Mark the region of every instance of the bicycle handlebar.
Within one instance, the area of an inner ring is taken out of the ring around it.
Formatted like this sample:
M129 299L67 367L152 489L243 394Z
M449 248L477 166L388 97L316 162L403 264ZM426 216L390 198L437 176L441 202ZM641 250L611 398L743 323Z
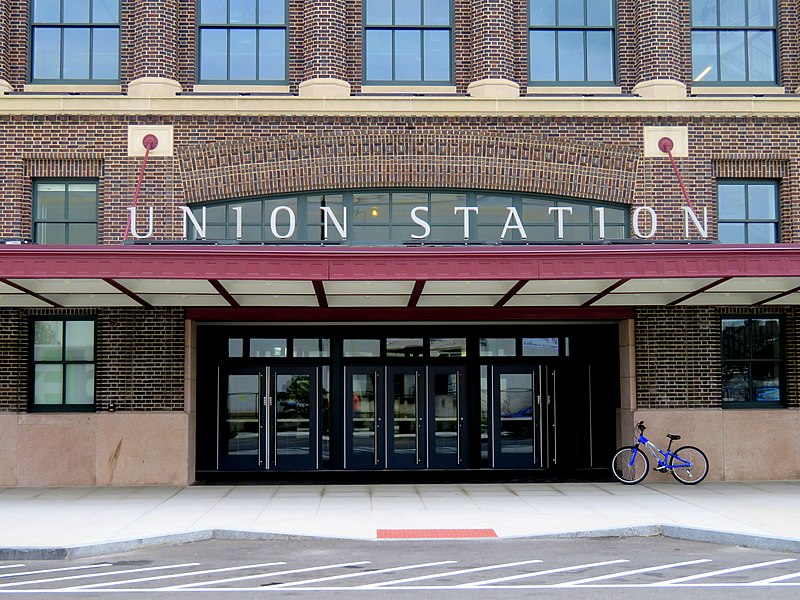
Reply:
M636 426L639 430L639 431L643 433L643 432L646 428L644 425L644 421L639 421Z

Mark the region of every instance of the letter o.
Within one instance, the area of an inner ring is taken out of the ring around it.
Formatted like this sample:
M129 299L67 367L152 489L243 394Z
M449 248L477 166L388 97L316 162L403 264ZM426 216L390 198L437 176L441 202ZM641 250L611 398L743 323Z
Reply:
M653 208L644 206L635 208L633 215L633 230L635 236L644 239L648 239L653 237L657 230L657 216ZM649 231L646 235L642 233L639 227L639 215L644 211L650 215L651 222L651 226Z
M270 226L271 232L277 239L286 239L294 235L296 226L296 217L294 212L290 207L281 205L283 206L278 206L271 212L270 221ZM284 235L279 234L277 230L277 216L280 211L286 211L289 215L289 221L288 232Z

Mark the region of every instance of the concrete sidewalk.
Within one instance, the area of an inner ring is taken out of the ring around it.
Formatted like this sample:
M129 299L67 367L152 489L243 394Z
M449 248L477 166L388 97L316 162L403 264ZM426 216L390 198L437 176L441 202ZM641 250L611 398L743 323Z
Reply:
M366 539L377 539L379 530L402 530L410 537L459 537L474 529L492 530L497 537L644 535L661 533L678 537L800 552L800 481L769 482L706 482L690 487L667 482L626 486L616 483L575 483L394 485L206 486L202 487L0 488L0 559L75 557L117 552L152 545L222 537L261 538L280 536L308 536Z

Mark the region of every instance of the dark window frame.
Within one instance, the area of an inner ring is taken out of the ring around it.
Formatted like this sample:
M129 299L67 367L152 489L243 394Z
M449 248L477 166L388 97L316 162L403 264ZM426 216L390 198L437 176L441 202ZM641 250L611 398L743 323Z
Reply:
M587 5L592 0L584 0L584 25L562 25L558 23L559 5L560 0L554 0L556 15L556 23L552 25L532 25L532 9L530 0L527 6L527 36L526 41L528 48L527 56L528 66L528 87L558 86L569 87L614 86L618 84L618 21L617 0L612 0L612 20L610 25L590 25L586 23L587 15ZM558 71L558 35L562 32L583 32L584 74L584 79L578 80L564 80L560 78ZM589 54L587 40L588 32L606 31L611 33L611 70L612 76L610 80L592 80L588 78L588 58ZM531 41L531 34L536 31L552 31L555 36L555 61L556 75L554 79L541 80L532 78L531 64L535 56Z
M721 354L720 361L720 370L721 382L724 388L724 373L726 363L733 364L746 364L748 368L748 383L750 391L750 399L745 401L726 401L724 389L722 391L722 408L734 408L751 409L755 408L766 409L786 408L786 346L785 342L786 330L784 318L778 314L723 314L720 320L720 335L723 335L725 321L746 321L747 333L747 357L727 358L723 354L724 342L721 338L720 347ZM778 338L778 358L753 358L752 322L759 320L777 320L779 329ZM778 400L756 400L754 394L752 365L757 364L770 364L776 365L779 371L778 378Z
M94 0L89 0L89 22L64 22L64 3L70 0L60 0L60 21L35 21L34 0L29 2L29 47L28 56L29 60L28 79L31 84L86 85L120 84L120 79L122 51L121 31L122 11L122 0L117 0L117 22L92 21L93 4ZM65 58L69 56L69 52L65 52L64 43L64 31L78 29L89 29L89 77L77 79L64 77ZM61 76L57 78L43 78L34 76L36 52L36 29L60 29L60 51L57 57L59 64L59 72ZM97 30L117 30L116 65L117 74L116 78L93 78L94 63L93 56L94 34Z
M77 413L96 412L98 403L96 395L97 383L97 344L98 340L97 319L93 316L63 315L38 315L29 317L28 324L29 337L28 346L28 370L29 374L28 397L28 411L42 413L48 412L61 413ZM93 322L93 355L91 360L67 360L64 353L67 346L64 342L66 331L66 322ZM35 333L36 322L53 321L62 322L62 355L60 360L35 360L35 348L36 344ZM77 365L84 364L93 365L94 371L92 397L93 402L82 404L67 404L67 365ZM53 364L62 366L61 397L61 404L36 404L36 366L42 364Z
M260 4L256 1L256 23L231 23L230 6L230 0L226 0L226 13L227 23L202 23L202 1L197 1L196 28L195 34L196 46L196 63L197 83L203 85L288 85L289 81L289 0L283 0L284 21L280 24L274 23L258 23L259 19ZM230 73L231 67L230 32L234 30L251 30L256 30L256 47L255 51L256 75L255 79L230 79ZM284 32L283 79L261 79L258 74L259 40L259 32L268 30ZM226 69L227 78L223 79L214 79L204 78L201 67L203 52L201 37L203 30L223 30L227 32Z
M718 231L717 238L722 243L727 243L719 239L719 225L729 223L740 224L744 224L744 233L745 239L744 244L756 243L761 244L767 242L750 242L748 224L757 223L773 224L775 232L775 243L780 243L781 239L780 196L780 181L772 179L718 179L716 183L717 201L717 221ZM749 187L752 185L769 185L774 188L775 214L775 219L754 219L749 218L750 207L749 200ZM720 200L719 187L725 185L739 185L744 187L745 209L746 214L744 219L724 219L720 217Z
M58 224L63 225L65 232L64 237L66 245L70 245L69 236L69 224L95 224L95 244L98 243L99 229L99 196L100 184L99 180L91 178L78 178L74 179L64 178L36 178L33 183L32 214L32 238L34 243L45 244L39 240L38 226L44 224L54 225ZM69 184L88 184L95 184L95 206L94 221L80 219L71 221L68 217L69 199ZM64 184L65 220L47 220L38 218L39 186L43 184Z

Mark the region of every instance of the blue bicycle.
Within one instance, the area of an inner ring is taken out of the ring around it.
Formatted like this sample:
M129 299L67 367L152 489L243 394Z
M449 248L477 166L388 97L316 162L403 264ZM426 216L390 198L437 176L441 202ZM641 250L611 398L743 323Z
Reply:
M671 447L673 442L681 439L680 435L666 434L670 441L667 450L663 450L644 437L643 433L646 428L641 420L636 426L640 433L633 446L626 446L617 450L612 461L612 474L622 483L628 485L636 484L644 480L650 470L650 462L648 456L639 446L644 445L657 461L658 466L653 469L661 473L670 472L677 481L686 485L693 485L701 482L706 476L708 472L708 459L702 450L693 446L683 446L672 452Z

